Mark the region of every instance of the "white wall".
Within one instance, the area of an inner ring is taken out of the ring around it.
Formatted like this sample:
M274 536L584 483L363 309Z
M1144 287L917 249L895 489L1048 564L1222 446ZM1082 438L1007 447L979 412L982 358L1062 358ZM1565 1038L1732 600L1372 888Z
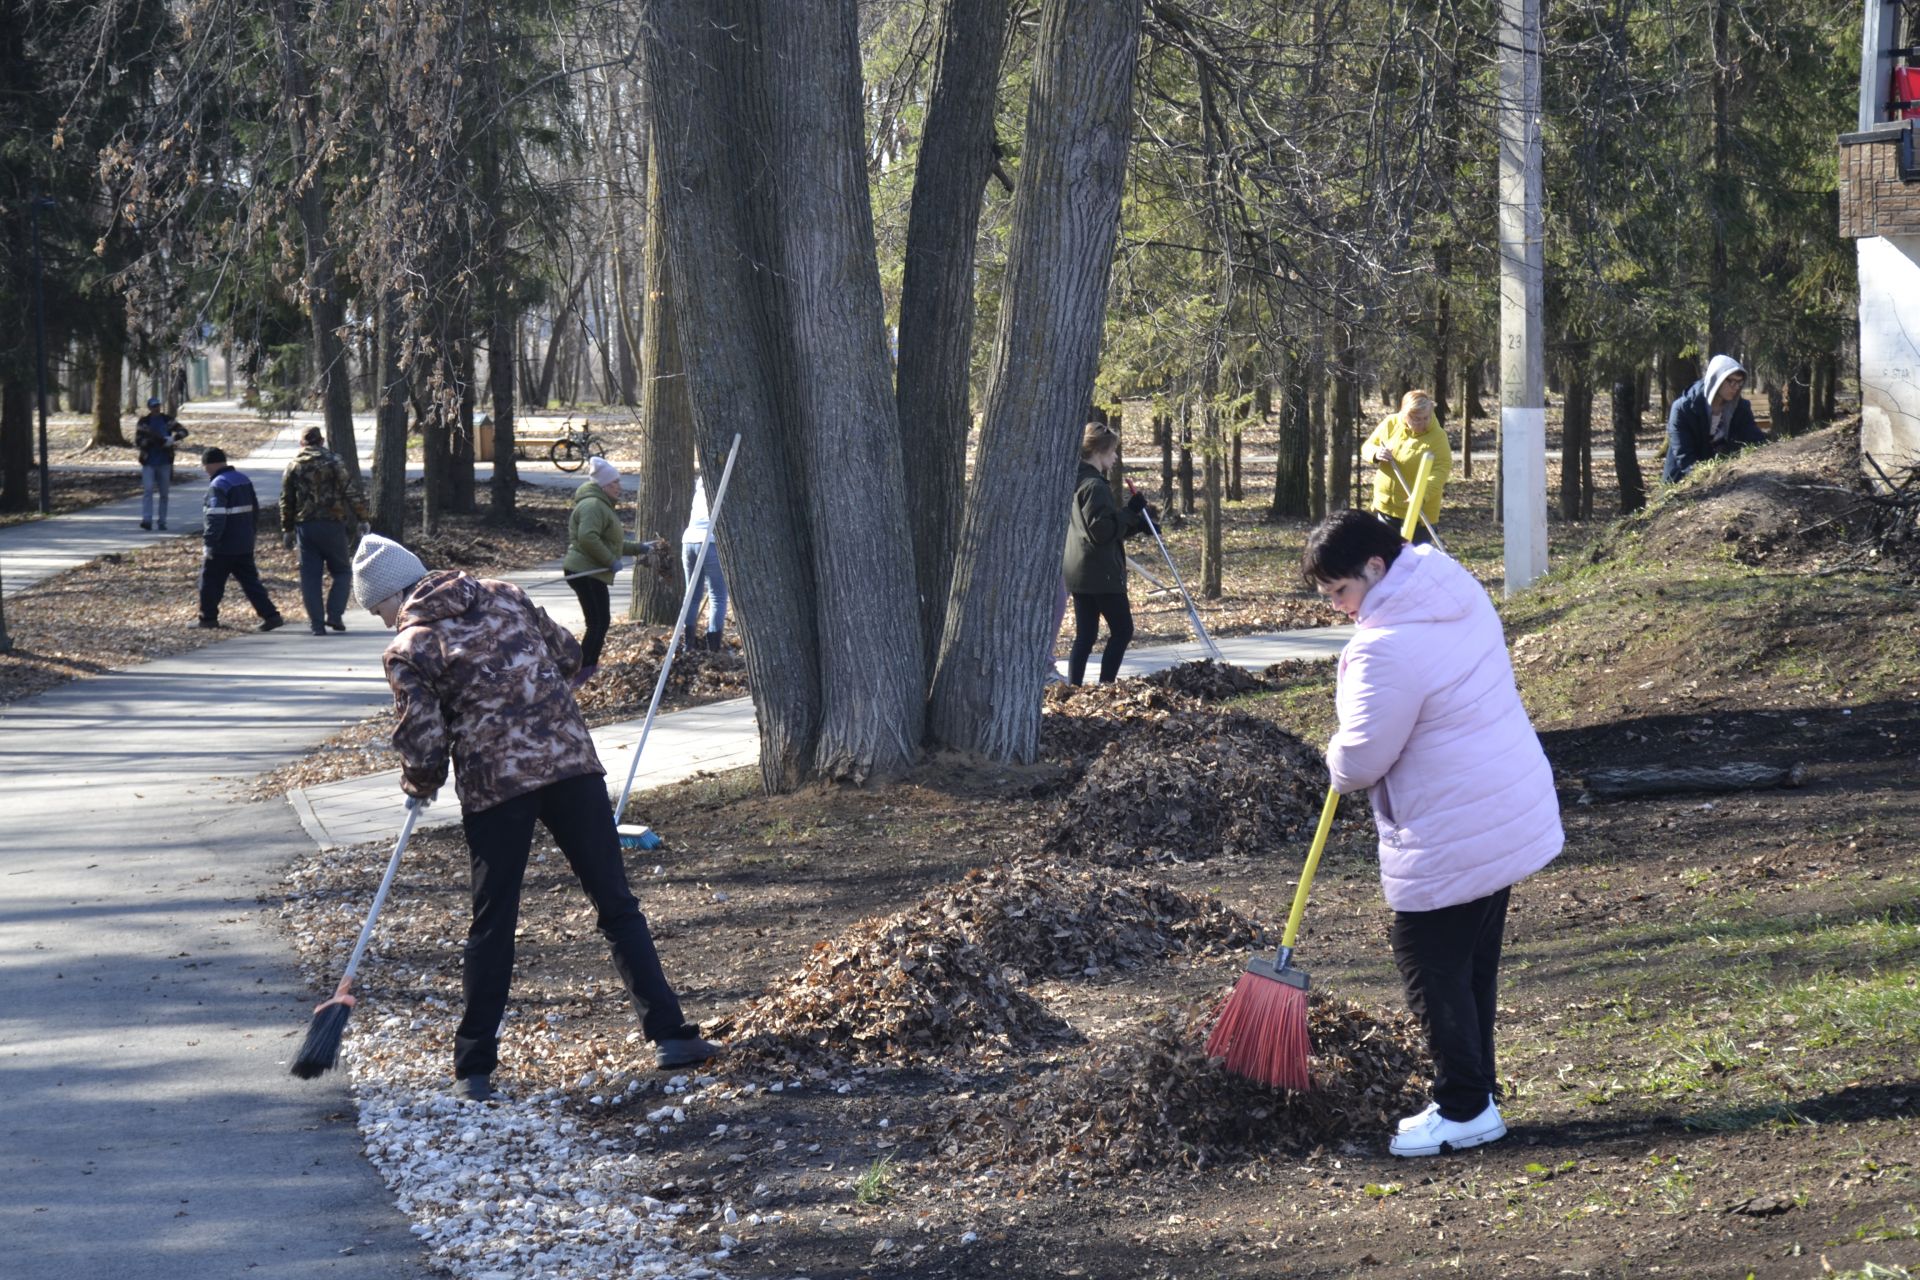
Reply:
M1920 464L1920 236L1866 237L1856 241L1858 257L1862 415L1861 447L1887 470Z

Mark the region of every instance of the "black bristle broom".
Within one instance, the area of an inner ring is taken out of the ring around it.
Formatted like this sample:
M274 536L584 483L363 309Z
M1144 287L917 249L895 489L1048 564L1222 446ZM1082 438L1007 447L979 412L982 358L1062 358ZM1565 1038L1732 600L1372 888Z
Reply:
M350 991L359 965L369 944L377 918L381 910L416 822L420 806L416 798L408 797L406 818L358 939L341 980L332 996L316 1008L306 1036L290 1067L291 1074L302 1079L315 1078L336 1066L339 1049L355 1000Z
M1256 956L1240 977L1204 1047L1207 1057L1220 1059L1227 1070L1269 1086L1304 1092L1310 1088L1309 975L1292 964L1294 946L1311 886L1337 810L1339 791L1329 788L1277 953L1271 961ZM1430 453L1422 457L1401 531L1403 541L1410 541L1422 515L1424 496L1430 482L1433 459Z

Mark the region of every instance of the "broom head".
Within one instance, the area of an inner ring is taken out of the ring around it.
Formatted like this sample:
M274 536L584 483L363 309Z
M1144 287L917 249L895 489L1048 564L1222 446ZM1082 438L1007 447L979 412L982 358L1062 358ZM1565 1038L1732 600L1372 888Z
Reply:
M1222 1059L1225 1069L1266 1086L1304 1092L1312 1086L1309 1072L1310 1040L1308 1032L1308 974L1288 964L1256 957L1241 976L1204 1048L1208 1057Z
M349 998L329 1000L316 1009L305 1038L290 1067L291 1073L301 1079L312 1079L335 1067L344 1032L352 1010L352 1002Z

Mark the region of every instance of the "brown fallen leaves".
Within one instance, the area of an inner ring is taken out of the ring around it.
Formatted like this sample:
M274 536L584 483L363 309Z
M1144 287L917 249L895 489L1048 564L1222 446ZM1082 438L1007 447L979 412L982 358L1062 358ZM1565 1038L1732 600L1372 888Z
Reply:
M983 1107L977 1098L950 1102L939 1151L968 1169L997 1168L1032 1182L1052 1181L1069 1174L1111 1176L1146 1167L1203 1167L1238 1158L1296 1152L1390 1127L1391 1119L1418 1108L1424 1096L1424 1057L1416 1027L1402 1015L1379 1020L1358 1006L1315 993L1309 1007L1314 1089L1305 1093L1279 1091L1231 1075L1205 1057L1203 1045L1227 991L1184 1015L1164 1014L1151 1018L1126 1039L1100 1045L1077 1061L1062 1060L1002 1091Z
M822 1056L859 1062L976 1056L1022 1051L1067 1034L1065 1024L1023 989L1027 979L1133 965L1174 952L1211 953L1248 946L1259 936L1254 924L1210 898L1195 899L1158 882L1106 876L1049 863L1021 862L976 869L955 885L931 892L903 913L862 922L838 937L817 943L798 973L771 989L718 1029L736 1053L787 1061Z

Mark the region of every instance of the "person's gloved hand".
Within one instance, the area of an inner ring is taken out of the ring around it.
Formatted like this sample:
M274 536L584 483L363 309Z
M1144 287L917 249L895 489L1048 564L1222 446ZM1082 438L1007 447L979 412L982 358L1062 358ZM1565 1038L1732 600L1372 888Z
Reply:
M288 530L283 532L282 542L286 550L291 551L295 549L297 541L296 531Z
M1146 502L1142 509L1149 519L1157 526L1160 521L1160 512L1156 505Z
M1132 512L1138 513L1146 509L1147 503L1143 495L1136 491L1131 494L1126 505L1127 509Z

